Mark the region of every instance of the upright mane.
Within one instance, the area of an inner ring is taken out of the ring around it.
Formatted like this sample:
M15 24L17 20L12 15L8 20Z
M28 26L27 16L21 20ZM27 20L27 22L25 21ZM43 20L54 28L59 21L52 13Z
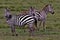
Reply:
M49 4L48 4L41 10L45 10L43 11L47 12L49 8L48 9Z
M41 10L45 10L48 5L47 3L47 5Z

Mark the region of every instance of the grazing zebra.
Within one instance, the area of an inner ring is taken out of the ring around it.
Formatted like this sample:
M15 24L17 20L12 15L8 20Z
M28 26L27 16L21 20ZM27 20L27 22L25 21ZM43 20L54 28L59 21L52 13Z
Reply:
M45 30L45 23L47 16L48 12L52 14L54 14L54 12L53 8L51 4L47 4L42 10L43 11L39 11L35 9L32 7L30 8L31 12L30 10L31 13L29 14L33 15L33 13L37 21L40 21L39 27L40 26L42 22L43 24L43 30ZM33 11L32 12L32 10L33 10ZM36 12L37 11L39 12Z
M35 18L33 16L29 15L11 15L10 10L7 8L5 8L5 17L8 24L10 25L12 33L14 33L12 34L17 36L16 32L15 31L15 27L16 25L20 27L22 27L22 26L27 24L29 27L29 32L32 33L33 33L33 32L35 28L33 27L35 22L36 22Z

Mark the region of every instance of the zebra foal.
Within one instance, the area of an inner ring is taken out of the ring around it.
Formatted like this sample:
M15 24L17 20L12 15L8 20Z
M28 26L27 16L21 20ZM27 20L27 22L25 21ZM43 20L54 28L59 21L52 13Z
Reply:
M11 35L16 35L17 36L19 34L16 34L15 29L16 24L17 26L22 27L22 26L27 24L29 28L29 32L32 34L35 28L33 27L35 22L36 22L35 18L33 16L26 14L28 15L11 15L10 10L7 8L5 8L5 17L8 24L10 25L12 33L14 33Z

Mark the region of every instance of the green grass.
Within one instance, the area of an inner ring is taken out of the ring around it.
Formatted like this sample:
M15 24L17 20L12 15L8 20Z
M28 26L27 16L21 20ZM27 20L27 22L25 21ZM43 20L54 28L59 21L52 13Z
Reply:
M29 36L29 34L26 28L26 32L24 32L24 29L16 29L16 30L19 35L17 36L10 36L12 35L10 29L11 28L4 28L6 29L2 28L0 30L0 40L60 40L60 32L52 30L46 30L46 32L42 31L43 30L37 31L34 32L35 35L33 36Z
M60 40L59 36L60 37L59 35L53 35L49 36L47 35L43 35L41 36L31 36L33 37L27 36L17 36L19 37L13 36L1 36L0 40Z
M0 0L0 40L60 40L60 0ZM24 28L21 29L17 28L16 31L19 35L20 36L11 36L11 32L9 27L7 23L6 22L6 21L4 17L4 8L6 7L10 8L12 14L19 14L19 12L21 12L23 10L29 9L30 6L32 6L39 10L42 10L45 5L51 3L53 6L55 13L54 15L53 15L49 13L47 17L46 24L46 31L44 31L42 30L42 26L40 26L40 30L39 31L35 31L34 34L36 36L29 36L28 37L29 33L27 30L29 29L22 29ZM26 30L26 32L23 31Z

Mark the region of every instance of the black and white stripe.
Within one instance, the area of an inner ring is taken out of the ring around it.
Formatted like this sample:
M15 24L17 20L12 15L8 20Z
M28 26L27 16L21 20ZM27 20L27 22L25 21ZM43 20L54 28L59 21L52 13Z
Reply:
M33 23L35 21L33 17L34 16L27 15L23 15L25 16L20 16L17 21L19 22L17 23L21 26L27 24Z

